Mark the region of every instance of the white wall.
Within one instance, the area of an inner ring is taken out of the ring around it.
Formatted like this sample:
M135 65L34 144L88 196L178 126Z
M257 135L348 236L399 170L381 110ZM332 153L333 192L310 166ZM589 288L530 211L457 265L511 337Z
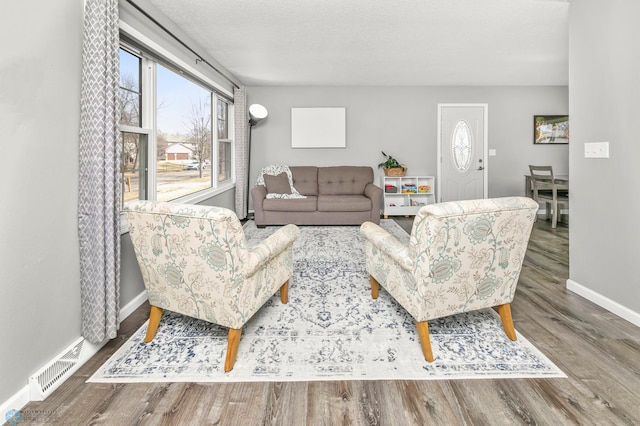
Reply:
M640 276L636 267L640 250L640 226L637 219L640 208L640 175L638 171L640 148L638 125L640 114L640 28L637 23L640 12L640 3L636 0L614 0L606 2L606 8L599 0L581 0L570 3L570 114L572 143L570 149L571 230L570 235L570 287L600 304L628 312L640 325ZM610 143L610 159L584 159L583 143L606 141Z
M30 2L3 2L0 18L0 37L3 41L0 59L0 126L2 161L0 172L0 298L2 305L0 312L0 404L27 385L27 378L76 339L80 332L79 249L77 226L78 147L80 99L82 0L57 0L36 3Z
M524 195L524 175L528 173L528 164L550 164L558 174L568 174L568 145L533 145L533 115L568 114L568 98L567 87L248 87L248 104L261 103L270 111L267 120L252 128L252 153L250 182L254 183L261 168L274 163L293 165L370 165L381 175L376 165L385 160L379 151L384 151L408 166L408 174L437 175L436 151L437 147L437 103L489 103L489 148L497 150L497 156L489 158L489 196L494 197L513 195ZM339 107L346 106L347 122L347 149L291 149L291 107Z

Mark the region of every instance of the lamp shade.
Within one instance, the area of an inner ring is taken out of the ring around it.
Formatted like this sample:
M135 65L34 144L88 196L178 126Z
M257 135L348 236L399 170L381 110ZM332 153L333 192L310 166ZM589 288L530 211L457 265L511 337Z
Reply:
M267 118L268 114L267 109L263 105L257 104L253 104L249 106L249 115L250 117L249 124L253 126L254 125Z

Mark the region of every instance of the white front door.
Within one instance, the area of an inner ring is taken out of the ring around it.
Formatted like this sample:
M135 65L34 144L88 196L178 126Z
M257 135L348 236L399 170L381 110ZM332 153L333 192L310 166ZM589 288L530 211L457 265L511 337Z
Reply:
M440 202L487 198L488 194L487 175L487 146L488 104L438 104L438 111L438 173L438 188L436 194Z

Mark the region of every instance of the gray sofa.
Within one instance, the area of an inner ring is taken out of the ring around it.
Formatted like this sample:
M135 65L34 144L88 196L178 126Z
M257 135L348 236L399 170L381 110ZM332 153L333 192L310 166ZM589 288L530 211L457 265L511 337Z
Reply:
M265 185L256 185L251 191L256 225L260 227L268 225L283 225L291 223L299 225L359 225L369 220L379 225L382 189L373 183L374 173L372 167L354 166L320 167L310 166L290 166L294 189L307 198L285 199L267 198L269 182L265 180Z

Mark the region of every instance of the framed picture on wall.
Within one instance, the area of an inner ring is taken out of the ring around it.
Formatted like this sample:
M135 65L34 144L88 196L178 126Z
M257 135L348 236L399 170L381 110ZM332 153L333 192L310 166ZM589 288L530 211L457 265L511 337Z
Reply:
M534 144L565 144L569 143L569 119L568 115L534 115Z

